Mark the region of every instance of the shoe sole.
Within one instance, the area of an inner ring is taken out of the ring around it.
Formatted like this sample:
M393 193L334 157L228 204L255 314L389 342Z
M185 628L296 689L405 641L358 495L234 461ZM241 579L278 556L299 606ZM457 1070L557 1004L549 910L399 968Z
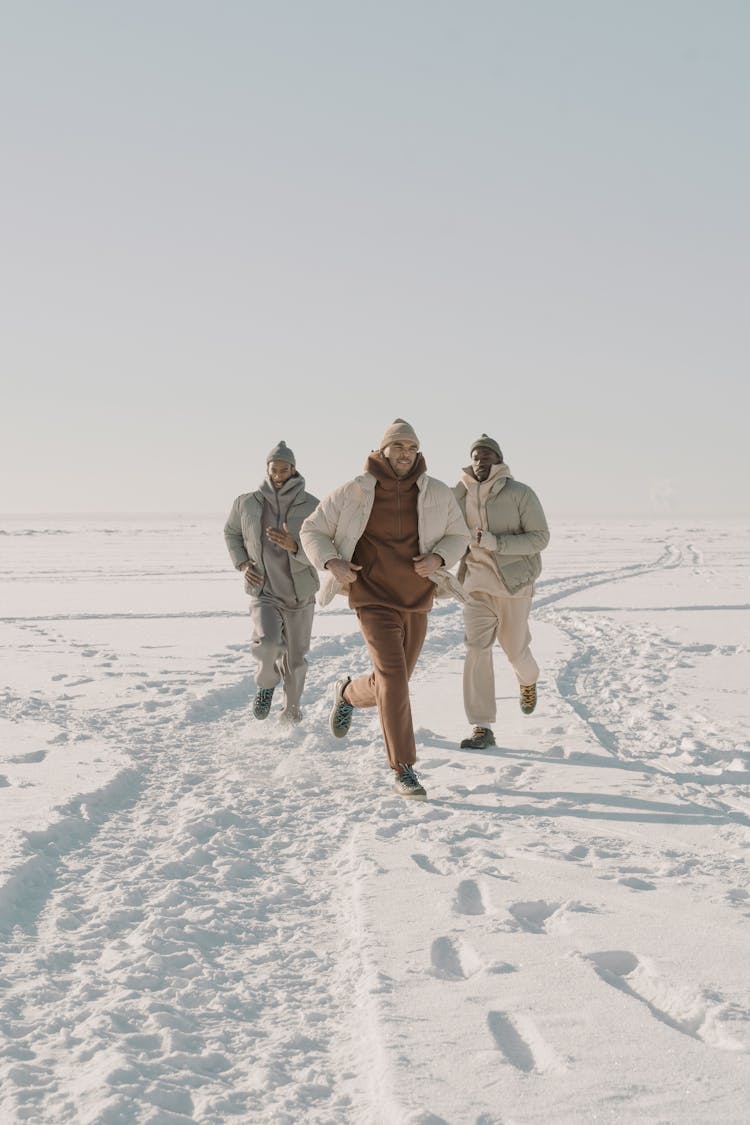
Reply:
M394 791L400 796L406 799L415 800L425 800L427 797L426 791L418 792L406 793L394 787Z

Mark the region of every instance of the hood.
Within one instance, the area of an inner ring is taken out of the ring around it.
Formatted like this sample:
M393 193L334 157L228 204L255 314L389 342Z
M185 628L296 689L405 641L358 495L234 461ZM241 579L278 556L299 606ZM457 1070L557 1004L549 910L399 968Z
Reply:
M426 463L422 453L418 454L415 463L406 477L398 477L385 456L379 452L373 452L368 457L365 463L365 471L374 476L378 484L387 489L395 489L397 485L409 486L415 485L419 478L426 470Z
M507 479L514 479L507 463L503 462L497 465L493 465L485 481L479 482L474 474L473 468L470 466L465 467L463 471L462 482L466 488L492 486L503 487Z

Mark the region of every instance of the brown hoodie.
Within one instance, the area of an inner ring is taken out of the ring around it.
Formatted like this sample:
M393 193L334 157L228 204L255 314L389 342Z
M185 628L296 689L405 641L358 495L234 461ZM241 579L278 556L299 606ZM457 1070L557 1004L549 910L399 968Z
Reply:
M429 612L433 603L435 584L428 578L421 578L414 570L414 558L420 554L417 511L418 477L427 470L424 458L420 453L410 473L404 478L398 478L383 453L373 453L367 459L364 470L376 477L373 506L366 527L353 553L352 562L362 566L356 581L349 587L349 601L352 608L368 605L383 605L411 612Z

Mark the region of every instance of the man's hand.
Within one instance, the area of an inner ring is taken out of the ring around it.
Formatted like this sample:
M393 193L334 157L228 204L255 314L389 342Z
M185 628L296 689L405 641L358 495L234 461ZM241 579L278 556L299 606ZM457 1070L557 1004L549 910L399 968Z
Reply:
M264 580L262 576L254 570L253 565L249 562L242 564L239 568L245 579L252 587L259 587L263 585Z
M287 524L283 522L281 530L274 528L268 528L266 532L267 539L279 547L286 550L291 553L296 553L298 549L298 545L290 533Z
M444 565L444 560L437 554L433 553L429 553L418 556L413 559L415 572L421 577L426 578L435 572Z
M357 579L357 572L361 570L362 566L348 562L339 558L334 558L325 563L325 569L332 573L338 582L342 585L348 585L354 583Z

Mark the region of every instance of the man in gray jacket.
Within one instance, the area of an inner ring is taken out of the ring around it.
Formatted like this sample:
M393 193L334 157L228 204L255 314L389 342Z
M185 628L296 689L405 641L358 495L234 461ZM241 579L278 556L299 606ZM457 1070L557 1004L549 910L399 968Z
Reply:
M483 433L470 447L471 465L467 467L454 491L471 535L469 548L461 562L457 576L470 600L464 606L466 652L463 681L464 704L467 717L474 729L471 736L460 743L463 748L483 748L496 744L492 728L496 718L493 646L497 639L512 666L520 685L520 709L529 715L536 706L539 669L530 649L531 636L528 624L535 582L542 570L540 553L549 543L549 531L542 507L533 489L513 479L497 441Z
M284 694L283 720L296 724L301 718L300 703L306 675L316 593L319 587L317 573L300 546L299 533L303 520L315 510L319 500L305 491L305 479L297 472L294 453L281 441L268 453L265 477L256 491L237 496L224 529L224 536L233 564L244 576L245 590L251 597L250 608L253 627L251 650L257 665L253 715L260 720L268 718L276 686L282 681Z

